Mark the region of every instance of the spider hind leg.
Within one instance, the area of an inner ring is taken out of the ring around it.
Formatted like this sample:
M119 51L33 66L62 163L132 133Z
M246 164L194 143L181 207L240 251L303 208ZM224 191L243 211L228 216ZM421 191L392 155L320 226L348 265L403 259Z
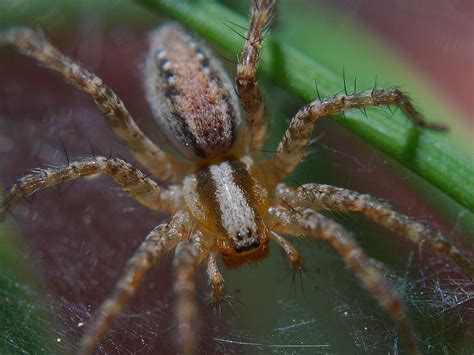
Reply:
M116 134L126 145L140 163L161 180L168 178L177 164L173 158L162 150L151 141L137 125L122 101L113 90L104 83L102 79L73 60L65 55L52 45L49 42L41 31L37 31L24 27L19 27L0 32L0 46L9 45L15 48L19 53L32 58L49 69L57 73L66 81L89 95L94 101L97 107Z
M344 94L311 102L298 111L292 119L286 132L278 147L277 155L272 159L261 163L268 172L269 177L277 182L294 171L304 157L306 148L309 143L315 122L322 117L328 116L343 112L350 109L360 109L368 107L386 106L397 105L403 112L416 126L428 129L440 131L445 131L446 127L441 125L427 122L419 112L417 111L407 95L402 92L397 88L379 89L375 88L371 90L349 94Z
M244 109L247 122L246 132L242 136L244 140L243 144L247 148L246 152L254 156L262 146L264 142L267 126L265 105L258 85L256 72L261 53L262 42L265 34L273 21L274 15L275 0L263 0L261 1L252 1L249 27L245 37L245 42L239 62L237 66L236 83L236 87L241 104Z

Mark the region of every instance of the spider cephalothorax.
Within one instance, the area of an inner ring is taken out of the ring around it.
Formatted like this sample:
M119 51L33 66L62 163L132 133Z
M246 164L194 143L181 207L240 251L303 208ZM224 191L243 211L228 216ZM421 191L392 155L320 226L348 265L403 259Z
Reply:
M300 270L303 264L297 250L281 235L313 237L327 241L391 317L408 352L417 353L416 340L396 292L344 228L318 211L322 210L358 212L416 244L450 257L470 276L474 275L473 263L437 231L395 211L388 205L370 196L331 186L312 183L294 188L280 183L302 160L317 118L349 109L383 105L397 105L417 125L431 129L443 128L424 121L406 96L396 88L376 89L337 96L308 103L293 117L274 157L262 162L255 158L264 141L267 123L264 104L257 84L256 71L264 33L273 19L274 0L255 0L250 11L250 23L237 69L235 93L230 80L207 46L190 35L177 23L167 24L151 33L149 53L145 65L145 90L156 120L170 144L182 156L180 161L160 148L141 131L117 95L98 77L61 53L46 40L42 34L25 28L14 28L0 33L0 44L7 44L56 72L66 80L91 96L109 124L141 164L159 181L172 180L171 185L164 187L122 159L101 157L86 158L55 168L40 169L18 180L1 200L0 217L20 198L66 181L101 173L108 175L136 200L150 209L172 213L170 221L153 229L129 261L110 298L103 303L89 323L81 342L81 353L91 353L133 294L146 271L151 268L164 253L174 250L176 316L178 323L177 346L183 354L194 353L197 333L195 295L195 275L199 265L206 262L214 303L224 299L224 281L215 260L220 255L227 266L236 267L250 261L260 260L268 254L270 239L281 246L294 270Z
M241 160L236 159L228 160L201 168L196 173L186 177L183 183L183 195L189 210L202 228L210 235L214 236L217 245L225 263L229 266L239 266L248 260L257 261L268 254L269 235L265 225L269 203L268 192L252 173L252 161L249 157Z

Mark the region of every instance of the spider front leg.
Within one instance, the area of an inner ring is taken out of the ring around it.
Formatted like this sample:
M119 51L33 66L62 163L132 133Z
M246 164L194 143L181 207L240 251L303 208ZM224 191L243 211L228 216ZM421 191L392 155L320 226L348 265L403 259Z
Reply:
M404 215L394 210L392 206L369 195L359 193L349 190L328 185L316 184L306 184L296 188L289 187L284 184L280 184L277 188L277 197L292 206L307 207L317 210L329 210L358 212L379 224L394 232L398 235L407 239L421 247L425 245L432 250L436 252L452 258L468 277L474 278L474 263L468 258L444 236L438 231L420 223L413 218Z
M210 250L199 241L202 235L199 231L191 239L180 242L176 248L173 262L174 272L174 290L176 298L175 307L178 329L177 343L180 354L187 355L195 354L198 329L197 320L198 311L196 303L196 273L199 265L207 255Z
M219 269L217 262L217 258L218 254L211 252L207 259L207 271L208 281L211 287L211 291L210 296L208 300L209 304L213 306L215 311L217 310L220 316L222 313L222 306L227 306L228 309L236 318L237 316L233 309L233 301L235 301L234 297L225 294L225 281L223 276Z
M262 43L265 32L271 24L273 19L275 0L253 0L250 12L250 21L248 31L245 38L244 48L237 67L236 83L238 95L241 103L244 109L247 122L246 131L242 136L245 141L243 143L246 148L246 152L254 156L264 143L267 124L266 117L265 107L259 87L258 87L256 74L258 62L260 57Z
M103 337L110 327L112 323L120 314L128 301L134 294L140 282L143 278L146 272L158 261L159 257L171 249L179 242L189 236L191 220L187 213L177 213L168 224L163 224L153 229L139 247L135 253L128 261L125 267L123 274L117 283L111 297L104 301L96 312L88 325L84 334L81 340L79 354L88 354L92 353L96 345Z
M368 257L343 227L326 217L312 210L299 208L293 209L279 206L270 209L272 228L281 233L294 236L306 235L327 241L332 248L342 257L345 264L353 271L360 281L375 298L391 317L405 346L406 353L415 354L419 353L415 336L408 321L400 299L395 290L384 278L379 269L374 266L375 261Z
M121 159L100 157L88 158L72 162L67 165L54 168L40 169L36 169L35 173L26 176L18 180L0 200L0 221L4 218L7 212L12 205L21 198L28 196L40 190L47 188L56 186L64 182L101 173L111 176L116 182L138 202L147 207L154 210L158 210L175 211L180 197L180 191L177 186L173 186L169 189L160 188L158 184L153 180L147 177L140 171Z
M276 233L272 232L271 239L275 240L283 250L286 256L288 261L292 268L296 272L303 270L303 260L300 255L297 249L283 237Z
M217 253L210 253L207 262L207 273L209 282L211 286L211 293L210 302L213 304L219 304L223 301L225 297L224 288L224 280L223 276L219 270L217 263Z
M173 171L173 159L153 143L139 128L119 97L97 76L83 67L51 45L41 32L36 32L28 28L13 28L0 33L0 45L11 45L19 52L36 60L41 64L58 73L63 79L91 96L99 110L104 116L119 138L123 141L133 154L136 159L148 170L161 180L169 178Z
M440 125L426 122L421 114L416 110L407 96L397 88L379 89L374 89L358 93L342 95L337 95L334 97L321 100L316 100L302 108L292 119L284 136L278 147L277 154L273 159L263 162L264 168L272 174L271 178L275 181L279 181L293 171L303 158L305 153L305 149L309 142L314 125L318 118L335 114L349 109L370 107L377 106L384 106L397 105L408 118L417 126L429 129L444 131L447 127Z

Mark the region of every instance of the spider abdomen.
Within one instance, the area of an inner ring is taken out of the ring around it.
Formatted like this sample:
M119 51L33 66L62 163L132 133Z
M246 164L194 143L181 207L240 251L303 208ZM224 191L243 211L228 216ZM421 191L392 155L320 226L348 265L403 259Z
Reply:
M211 158L230 151L236 138L240 121L240 115L238 101L230 80L221 66L206 46L192 37L179 24L171 23L163 26L152 33L150 37L150 48L145 67L145 89L156 120L172 145L181 154L188 159Z
M262 258L268 254L268 238L264 222L268 205L268 195L266 190L252 175L250 171L250 159L245 158L241 160L227 160L218 164L210 165L202 168L194 174L187 177L183 184L183 194L188 208L201 227L209 236L213 237L225 263L229 266L238 266L249 260L254 261Z

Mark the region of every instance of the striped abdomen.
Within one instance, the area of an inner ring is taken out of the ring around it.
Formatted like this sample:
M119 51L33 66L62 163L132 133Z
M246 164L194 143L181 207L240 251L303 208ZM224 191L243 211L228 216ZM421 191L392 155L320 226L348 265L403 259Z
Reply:
M230 80L219 63L213 56L207 47L193 38L179 24L171 23L161 27L152 33L150 37L150 47L145 66L145 89L156 120L172 145L186 158L210 158L228 152L232 147L235 140L240 122L240 115L238 101Z
M188 208L206 234L214 239L225 263L229 266L238 266L249 260L258 260L267 255L269 237L263 221L268 207L268 197L267 192L252 176L249 171L249 162L238 160L229 160L216 165L212 165L202 168L195 174L189 176L184 180L183 193Z

